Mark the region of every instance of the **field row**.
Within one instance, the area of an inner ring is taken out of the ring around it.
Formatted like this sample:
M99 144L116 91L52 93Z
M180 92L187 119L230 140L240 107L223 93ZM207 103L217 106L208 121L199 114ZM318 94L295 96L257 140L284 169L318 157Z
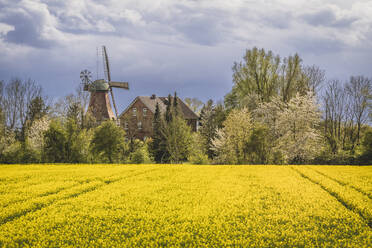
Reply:
M22 246L27 245L47 247L69 247L178 246L213 246L278 247L282 246L299 247L303 246L356 247L371 247L371 198L372 170L368 167L269 166L223 166L157 165L117 166L109 165L95 166L51 165L46 168L34 166L0 168L0 188L5 196L0 199L0 246Z

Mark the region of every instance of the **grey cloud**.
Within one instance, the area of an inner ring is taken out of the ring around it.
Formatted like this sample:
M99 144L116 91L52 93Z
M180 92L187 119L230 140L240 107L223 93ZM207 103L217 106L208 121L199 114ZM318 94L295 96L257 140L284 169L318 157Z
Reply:
M0 11L0 21L12 25L15 29L2 38L9 42L37 47L47 47L51 49L23 49L18 53L11 48L17 47L0 41L0 80L13 76L31 77L41 83L49 94L56 96L62 96L72 92L80 82L79 75L81 69L87 68L96 74L96 47L103 43L108 47L113 79L130 81L131 91L115 91L119 109L125 108L130 101L138 95L149 95L153 93L160 95L166 95L176 90L182 96L192 96L207 100L207 98L221 99L231 88L231 67L234 61L240 61L246 49L254 46L263 47L283 56L298 52L306 64L316 64L335 74L341 71L351 75L358 67L347 66L339 59L346 49L350 50L347 57L351 64L358 65L361 74L365 71L369 73L367 66L371 58L371 53L364 53L357 58L354 48L360 43L352 43L354 37L365 37L362 46L370 50L372 37L367 32L368 18L363 29L355 30L352 18L339 16L337 11L330 8L300 16L301 3L292 1L291 6L276 1L236 1L236 6L231 6L222 1L205 5L196 2L192 4L186 1L164 1L155 4L151 1L96 1L88 0L84 1L66 0L62 1L34 0L23 0L29 3L45 3L43 11L38 12L37 8L27 8L10 0ZM58 41L44 38L43 31L46 24L50 28L62 33L61 46L54 46ZM124 15L126 10L133 11L139 14L141 20L131 19ZM100 21L115 29L98 28ZM339 32L344 34L331 36L325 27L332 27L332 34ZM37 59L39 63L29 63ZM76 9L73 3L79 3ZM146 3L153 7L146 8ZM3 49L2 45L11 49ZM99 67L102 64L99 57ZM350 13L351 16L359 13ZM314 27L309 28L308 23Z
M302 15L301 18L307 23L314 26L326 26L340 28L347 28L351 26L357 19L357 18L346 17L342 18L337 18L337 17L332 9L324 9L319 11L312 13Z
M232 28L232 24L228 21L230 17L228 13L223 10L217 9L208 9L196 10L196 9L180 5L176 6L179 11L176 12L183 14L174 16L171 25L175 30L181 34L188 40L194 43L201 45L212 46L217 44L221 42L227 38L229 33L228 28Z
M337 40L323 37L317 37L306 36L302 37L296 37L298 38L292 37L294 38L289 39L290 44L292 44L296 49L302 53L313 54L319 55L322 54L327 54L336 53L342 51L345 47L345 46L342 41Z
M218 30L217 24L214 20L207 17L197 18L197 17L189 20L188 22L176 24L175 28L180 32L189 40L195 43L202 45L214 45L218 43L222 38L222 34Z
M43 27L46 21L43 16L38 13L33 13L32 11L15 5L15 6L8 8L4 9L4 14L0 17L0 21L14 27L14 30L9 31L7 34L2 37L6 42L26 45L39 48L49 48L57 44L57 42L53 40L47 39L42 36Z
M54 41L42 39L40 35L40 27L41 23L39 23L33 19L23 15L17 15L5 20L7 24L14 26L14 30L10 31L5 35L4 40L8 42L19 44L23 44L35 47L42 48L48 48L56 44Z

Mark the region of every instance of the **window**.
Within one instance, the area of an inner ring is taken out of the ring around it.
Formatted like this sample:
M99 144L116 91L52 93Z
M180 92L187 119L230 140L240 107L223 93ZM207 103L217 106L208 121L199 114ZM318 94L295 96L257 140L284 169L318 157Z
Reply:
M124 122L124 129L127 130L128 128L128 122Z
M137 125L138 129L142 129L142 122L138 122Z
M132 109L133 113L133 116L136 116L137 109L135 108Z
M147 108L143 108L143 116L147 116Z

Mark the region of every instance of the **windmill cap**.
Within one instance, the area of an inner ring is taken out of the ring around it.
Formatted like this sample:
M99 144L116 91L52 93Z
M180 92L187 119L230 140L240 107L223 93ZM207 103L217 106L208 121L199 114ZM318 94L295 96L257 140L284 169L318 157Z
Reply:
M96 80L92 83L91 84L89 87L89 91L108 91L109 89L109 84L103 79L100 79Z

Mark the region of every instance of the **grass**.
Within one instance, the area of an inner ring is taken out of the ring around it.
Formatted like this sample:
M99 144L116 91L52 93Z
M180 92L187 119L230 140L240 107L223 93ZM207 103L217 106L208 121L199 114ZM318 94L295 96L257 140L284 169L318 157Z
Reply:
M255 247L371 247L372 243L372 167L330 166L205 166L183 165L1 165L0 173L0 247L36 246L43 247L79 247L190 246L195 247L206 246L211 247L232 246Z

